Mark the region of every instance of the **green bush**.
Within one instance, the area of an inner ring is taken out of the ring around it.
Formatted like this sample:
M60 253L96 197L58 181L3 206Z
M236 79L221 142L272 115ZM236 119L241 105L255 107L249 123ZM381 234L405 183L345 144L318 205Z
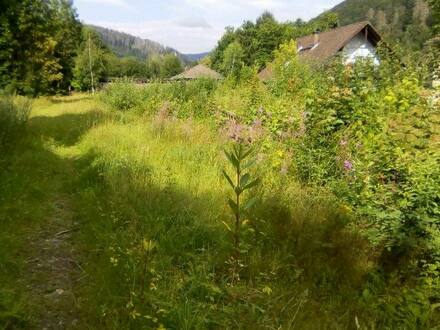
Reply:
M31 109L31 102L27 99L23 97L4 96L0 96L0 147L6 147L12 143L22 132L29 117Z
M107 104L113 109L119 111L126 111L134 109L139 107L142 103L142 99L141 92L139 87L132 83L127 82L118 83L108 84L104 90L102 94L102 100Z

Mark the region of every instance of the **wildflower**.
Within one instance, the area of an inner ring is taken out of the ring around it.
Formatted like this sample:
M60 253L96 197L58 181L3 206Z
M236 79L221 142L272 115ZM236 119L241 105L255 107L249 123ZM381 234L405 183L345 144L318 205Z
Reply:
M110 261L112 264L112 265L116 267L118 264L118 259L114 257L110 257Z
M242 140L243 127L234 120L232 120L228 122L227 134L228 138L229 138L238 142Z
M248 130L248 138L249 142L252 142L259 139L263 134L264 133L263 130L262 121L260 120L255 120Z
M271 295L273 291L269 286L265 286L262 290L262 292L268 295Z
M341 147L342 146L346 146L348 142L346 139L342 139L340 142Z
M153 251L155 249L156 245L156 243L154 241L150 240L148 240L144 238L142 241L142 246L144 250L144 251L149 252Z
M349 160L345 160L344 163L344 169L347 171L351 171L353 169L353 165Z

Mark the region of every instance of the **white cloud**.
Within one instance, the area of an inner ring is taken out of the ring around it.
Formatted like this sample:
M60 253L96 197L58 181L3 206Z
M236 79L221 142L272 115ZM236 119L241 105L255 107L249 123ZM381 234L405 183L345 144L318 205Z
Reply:
M183 27L192 28L211 28L211 25L202 17L186 17L178 21L178 24Z
M133 9L133 7L125 0L79 0L80 2L87 3L93 3L97 4L108 5L122 8L129 9Z

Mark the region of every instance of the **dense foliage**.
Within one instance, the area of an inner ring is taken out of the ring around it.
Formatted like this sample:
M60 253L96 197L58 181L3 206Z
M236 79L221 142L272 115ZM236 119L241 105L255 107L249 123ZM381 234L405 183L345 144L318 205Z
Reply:
M278 23L270 12L265 12L254 22L248 21L244 22L242 26L236 29L229 27L210 56L213 67L221 72L225 74L229 74L232 67L230 63L237 62L237 66L241 62L248 66L255 66L260 69L273 59L273 53L282 43L311 33L317 30L324 31L334 27L338 25L338 19L336 15L332 14L326 14L312 22L306 23L301 20L294 22ZM236 49L240 46L240 50Z
M11 0L2 3L0 13L0 88L34 96L44 94L62 92L66 92L70 84L73 74L74 58L76 54L81 35L80 31L81 27L75 11L72 7L71 1L63 0L44 1L32 0L19 1Z

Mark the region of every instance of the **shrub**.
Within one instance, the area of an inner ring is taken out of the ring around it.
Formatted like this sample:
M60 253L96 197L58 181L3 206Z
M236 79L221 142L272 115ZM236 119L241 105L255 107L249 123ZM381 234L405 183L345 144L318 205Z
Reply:
M132 83L127 82L118 83L112 84L107 85L102 95L103 101L107 104L113 109L119 111L126 111L131 110L138 107L142 104L142 99L141 95L140 88Z
M23 97L4 96L0 96L0 148L6 147L10 144L19 136L23 129L29 117L31 109L31 102L27 99Z

